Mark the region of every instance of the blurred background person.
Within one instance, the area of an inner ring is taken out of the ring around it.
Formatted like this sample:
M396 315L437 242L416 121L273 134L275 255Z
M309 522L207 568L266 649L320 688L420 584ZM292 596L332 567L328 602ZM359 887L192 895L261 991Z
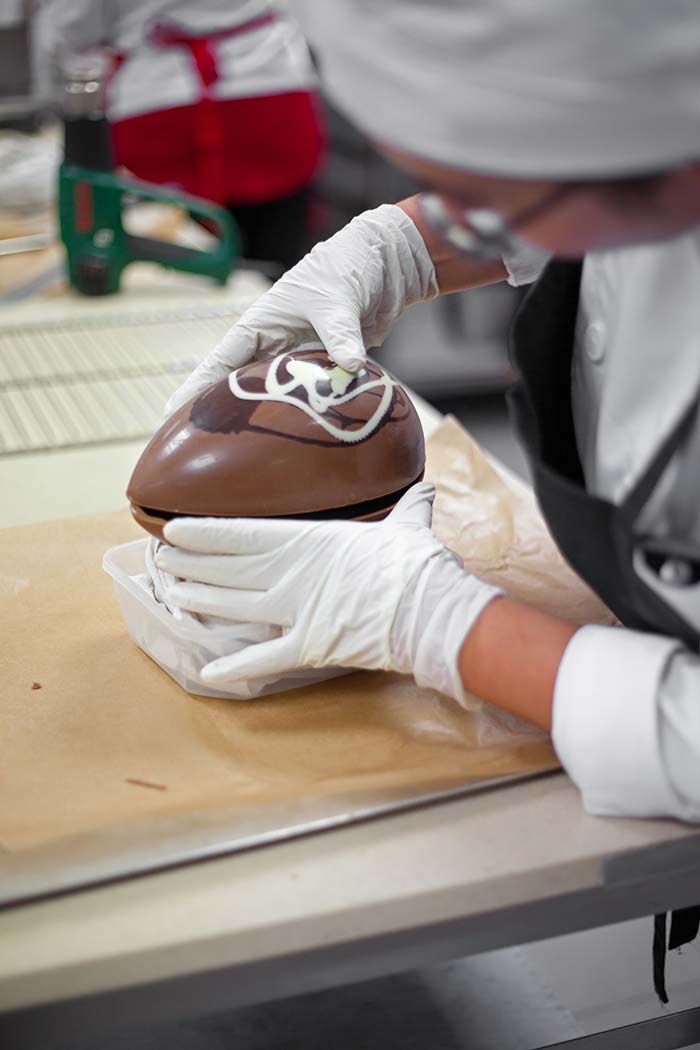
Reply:
M324 137L311 58L304 39L283 4L261 0L145 0L137 5L131 0L39 0L34 30L36 59L40 78L56 81L61 69L87 53L101 52L107 84L106 105L112 129L115 161L143 180L175 187L228 207L240 228L243 257L287 268L295 263L308 247L311 185L323 157Z

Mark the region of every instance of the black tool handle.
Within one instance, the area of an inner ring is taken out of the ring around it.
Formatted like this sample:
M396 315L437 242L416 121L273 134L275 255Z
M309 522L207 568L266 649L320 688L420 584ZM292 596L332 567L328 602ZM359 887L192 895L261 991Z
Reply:
M160 263L166 265L173 265L201 260L203 254L201 250L192 248L167 241L163 241L142 236L129 235L125 236L125 245L129 254L135 259Z
M113 156L109 124L104 116L89 117L84 116L66 118L64 125L65 162L93 170L112 172L114 168Z

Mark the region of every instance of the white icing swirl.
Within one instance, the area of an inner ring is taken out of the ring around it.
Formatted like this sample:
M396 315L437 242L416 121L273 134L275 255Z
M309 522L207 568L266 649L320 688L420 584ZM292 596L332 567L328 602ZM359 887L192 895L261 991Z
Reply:
M229 376L229 386L233 395L242 400L279 402L301 409L328 433L339 441L350 444L364 440L380 425L391 405L395 381L383 372L379 379L372 379L366 370L356 375L336 366L326 369L317 362L283 355L272 361L265 377L265 393L257 393L245 390L239 383L236 371ZM372 416L358 428L350 430L342 429L327 418L328 411L350 402L360 395L374 389L382 389L382 395ZM292 378L281 382L278 372L283 361ZM304 390L307 401L293 393L300 388ZM348 393L352 380L357 380L356 386Z

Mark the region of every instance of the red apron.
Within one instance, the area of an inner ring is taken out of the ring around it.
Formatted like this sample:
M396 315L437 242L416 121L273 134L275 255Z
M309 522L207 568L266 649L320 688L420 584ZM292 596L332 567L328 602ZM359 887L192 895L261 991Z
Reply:
M232 27L193 37L176 26L158 25L150 33L147 41L155 47L187 49L199 80L201 94L195 103L115 121L113 127L116 159L139 177L159 183L169 183L219 203L253 204L289 195L308 184L317 167L323 145L323 135L315 99L310 91L296 91L252 98L216 99L211 92L219 77L215 45L221 40L246 33L276 21L279 15L270 13ZM116 56L112 74L122 71L127 55Z

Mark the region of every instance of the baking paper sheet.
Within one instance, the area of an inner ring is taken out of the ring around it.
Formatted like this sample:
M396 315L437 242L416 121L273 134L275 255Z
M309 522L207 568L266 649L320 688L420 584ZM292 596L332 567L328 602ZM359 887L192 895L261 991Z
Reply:
M104 549L141 534L126 511L2 530L0 546L0 628L3 644L0 714L0 848L15 854L76 835L164 814L269 807L271 814L294 799L375 798L453 787L492 777L552 768L557 762L547 740L519 732L501 732L480 745L476 715L403 676L363 672L252 703L189 696L129 641L109 580L99 567ZM469 567L506 586L514 595L580 620L606 620L606 612L561 560L522 485L505 483L454 420L446 420L429 441L429 475L439 483L435 531L463 555Z
M436 483L438 491L434 507L433 532L445 543L461 555L466 569L488 582L501 587L512 597L579 624L595 622L613 624L616 619L569 566L555 545L537 506L532 490L508 472L499 471L476 443L454 418L447 416L427 442L426 476Z

